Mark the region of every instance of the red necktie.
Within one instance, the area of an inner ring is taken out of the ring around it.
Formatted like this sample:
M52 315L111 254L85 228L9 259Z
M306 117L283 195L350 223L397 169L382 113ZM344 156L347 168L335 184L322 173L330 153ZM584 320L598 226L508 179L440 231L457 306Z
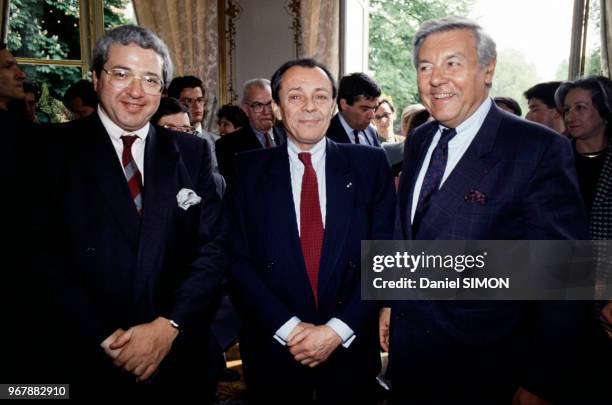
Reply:
M304 165L304 173L302 179L302 183L300 207L300 237L301 247L307 272L315 300L315 305L317 302L317 297L318 276L324 232L319 200L317 179L316 174L311 162L311 154L304 152L298 154L299 159Z
M143 187L141 174L132 155L132 151L131 149L133 144L138 137L134 135L123 135L121 138L123 142L122 162L130 193L139 214L142 214L142 195Z
M270 136L268 132L264 132L265 148L271 148L273 145Z

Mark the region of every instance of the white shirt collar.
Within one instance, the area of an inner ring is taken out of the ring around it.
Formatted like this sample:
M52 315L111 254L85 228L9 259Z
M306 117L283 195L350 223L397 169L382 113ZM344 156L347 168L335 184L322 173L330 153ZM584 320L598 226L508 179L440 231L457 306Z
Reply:
M311 161L314 167L321 159L325 158L326 146L326 138L325 136L320 140L308 151L302 151L294 142L290 137L287 138L288 152L290 159L294 160L299 161L298 154L303 152L307 152L311 154Z
M492 105L492 101L490 97L486 97L485 99L475 112L463 122L455 128L457 132L457 135L467 132L477 132L482 125ZM440 124L439 129L441 130L447 128Z
M129 134L127 133L136 135L143 141L145 141L149 131L150 124L148 122L141 128L135 131L127 131L115 124L101 107L101 105L98 105L97 110L100 119L108 134L113 138L120 141L122 135Z

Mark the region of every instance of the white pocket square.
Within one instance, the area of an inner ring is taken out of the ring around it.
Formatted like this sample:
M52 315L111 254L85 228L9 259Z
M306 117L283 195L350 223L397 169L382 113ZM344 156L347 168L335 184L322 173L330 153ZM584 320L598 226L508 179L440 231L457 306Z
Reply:
M187 210L190 206L198 204L203 200L191 189L182 188L178 193L176 197L177 198L178 206L184 210Z

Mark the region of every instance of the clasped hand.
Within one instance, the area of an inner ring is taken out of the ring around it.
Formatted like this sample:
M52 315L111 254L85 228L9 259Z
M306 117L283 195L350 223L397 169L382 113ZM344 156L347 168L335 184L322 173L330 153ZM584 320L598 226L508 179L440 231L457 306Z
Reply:
M312 324L301 322L293 330L288 337L287 344L290 352L294 357L294 359L302 364L312 368L324 362L342 342L341 338L333 329L326 325L320 325L316 326Z

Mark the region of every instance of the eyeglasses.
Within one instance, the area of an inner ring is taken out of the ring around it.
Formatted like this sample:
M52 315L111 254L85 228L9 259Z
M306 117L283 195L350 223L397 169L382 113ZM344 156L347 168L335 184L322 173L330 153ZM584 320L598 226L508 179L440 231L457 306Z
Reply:
M379 121L383 119L388 118L391 116L391 113L385 113L381 115L375 115L374 118L375 121Z
M195 128L191 126L175 126L171 124L166 124L162 126L167 129L169 129L175 131L193 134L197 133L196 132Z
M185 98L181 98L180 101L190 106L191 106L194 104L198 104L203 105L205 102L205 98L203 97L193 98L183 97Z
M256 113L260 113L264 111L264 107L265 108L269 110L272 110L272 101L269 102L264 104L264 103L255 102L249 105Z
M101 69L108 75L110 84L117 89L125 89L132 83L133 79L137 79L141 81L143 90L146 94L153 95L158 95L162 92L164 85L163 80L156 76L150 75L138 76L128 70L117 68L111 69L110 71L103 68Z

